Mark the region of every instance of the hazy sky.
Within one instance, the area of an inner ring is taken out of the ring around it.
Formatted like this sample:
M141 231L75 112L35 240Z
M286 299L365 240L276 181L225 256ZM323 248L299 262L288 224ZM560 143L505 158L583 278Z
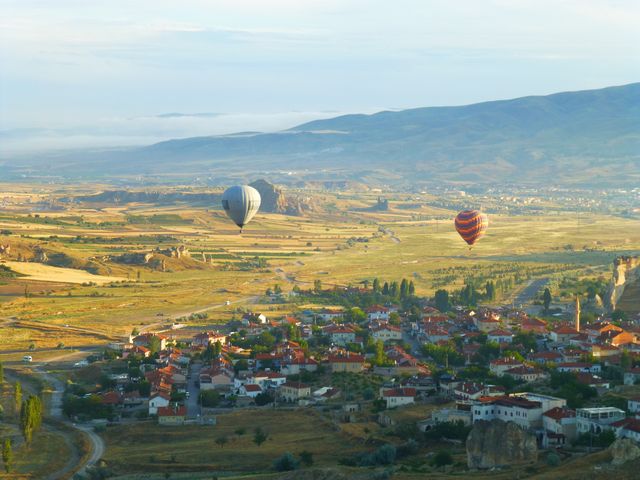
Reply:
M247 130L273 130L292 126L301 121L346 112L372 112L377 110L455 104L630 83L640 80L640 2L636 0L367 0L0 0L0 138L6 150L41 147L134 144L169 138ZM159 116L171 112L206 115Z

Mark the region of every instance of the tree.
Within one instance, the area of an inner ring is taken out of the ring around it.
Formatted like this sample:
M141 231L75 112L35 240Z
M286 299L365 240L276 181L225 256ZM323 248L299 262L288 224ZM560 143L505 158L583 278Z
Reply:
M22 406L22 389L21 384L20 382L16 382L14 386L14 410L17 416L17 413L18 415Z
M389 295L389 286L388 282L385 282L382 289L382 294L385 295Z
M1 386L4 382L4 369L2 361L0 361L0 384Z
M409 296L411 296L415 295L415 285L412 279L409 283L408 292Z
M616 322L623 322L627 320L627 313L622 310L616 308L612 313L611 316L612 320Z
M301 463L305 465L306 466L312 466L314 462L313 459L313 453L306 450L305 450L299 453L299 455Z
M27 446L31 445L33 434L39 430L42 422L42 404L39 397L31 395L22 405L20 416L20 427Z
M279 284L276 284L273 290L274 294L278 295L282 294L282 289Z
M149 349L152 355L153 355L159 352L161 348L161 343L160 338L156 335L151 335L149 339Z
M317 295L318 294L322 292L322 283L320 279L316 279L315 281L314 279L314 291Z
M380 283L378 278L374 278L372 286L373 291L376 293L380 292Z
M268 434L261 429L261 427L257 427L254 432L254 436L253 441L258 447L262 445L268 438Z
M441 289L435 292L435 300L436 308L442 312L445 312L449 310L450 306L449 298L449 294L447 290Z
M403 278L400 284L400 298L404 299L407 297L408 293L408 284L407 280Z
M222 448L224 448L224 445L228 443L228 438L225 436L220 436L214 441Z
M548 312L552 299L551 293L549 289L550 288L545 288L543 295L543 304L545 312Z
M294 470L298 468L300 463L291 453L287 452L280 457L275 460L273 464L275 470L280 471L289 471Z
M485 286L485 298L490 301L495 300L496 296L496 292L495 285L493 281L488 281Z
M273 396L267 392L262 392L257 395L256 396L254 400L257 406L263 406L274 402L274 399L275 400Z
M219 404L220 400L220 394L215 390L202 390L199 396L200 404L204 407L215 407Z
M2 450L2 458L4 465L5 470L7 474L11 473L13 466L13 456L11 440L9 439L5 439Z
M431 464L436 467L441 467L452 464L454 460L451 454L447 451L442 450L437 452L431 460Z

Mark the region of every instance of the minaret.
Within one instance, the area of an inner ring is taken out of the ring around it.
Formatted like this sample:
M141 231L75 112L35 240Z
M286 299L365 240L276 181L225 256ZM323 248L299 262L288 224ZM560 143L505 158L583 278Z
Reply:
M575 303L575 328L579 333L580 329L580 313L581 313L579 296L577 295L576 294Z

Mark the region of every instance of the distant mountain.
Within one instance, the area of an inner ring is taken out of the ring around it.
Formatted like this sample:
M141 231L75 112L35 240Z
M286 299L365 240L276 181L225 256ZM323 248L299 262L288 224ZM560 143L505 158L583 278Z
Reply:
M603 186L640 184L640 82L630 85L482 103L465 106L420 108L401 111L385 111L370 115L348 115L310 122L279 133L248 133L222 136L200 137L166 141L146 147L77 154L67 154L46 158L46 168L63 175L112 177L122 175L243 175L253 177L279 171L294 171L307 180L338 178L352 179L372 177L392 181L442 181L468 183L514 182L534 184L545 183Z

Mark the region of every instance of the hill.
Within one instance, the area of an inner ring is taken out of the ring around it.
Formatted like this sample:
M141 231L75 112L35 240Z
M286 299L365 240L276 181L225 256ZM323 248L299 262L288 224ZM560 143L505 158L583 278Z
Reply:
M400 111L385 111L370 115L349 115L311 122L278 133L252 133L171 140L146 147L99 152L61 155L44 160L51 174L93 176L144 175L209 174L221 179L237 176L248 178L267 173L277 176L279 170L290 171L307 180L346 178L377 179L382 182L422 182L441 181L490 184L496 182L601 186L637 185L640 180L640 82L630 85L482 103L464 106L419 108Z

